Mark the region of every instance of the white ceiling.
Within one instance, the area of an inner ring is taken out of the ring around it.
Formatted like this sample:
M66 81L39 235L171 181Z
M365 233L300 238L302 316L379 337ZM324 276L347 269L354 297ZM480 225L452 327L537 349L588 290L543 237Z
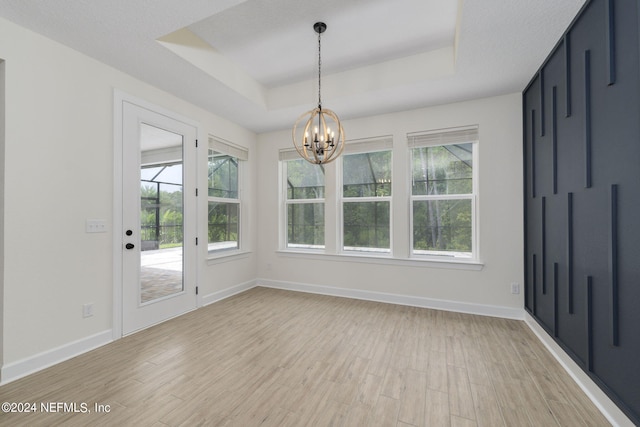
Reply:
M322 105L335 111L342 120L439 104L522 91L586 0L193 0L118 0L102 1L0 0L0 16L62 43L258 133L290 127L299 115L317 104L317 35L312 28L315 21L325 21L328 28L322 36Z

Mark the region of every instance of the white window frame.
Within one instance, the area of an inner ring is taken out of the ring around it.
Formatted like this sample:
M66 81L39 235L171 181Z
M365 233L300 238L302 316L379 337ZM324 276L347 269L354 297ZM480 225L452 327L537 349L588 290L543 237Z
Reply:
M461 261L478 262L479 256L478 225L478 203L479 149L479 135L478 126L467 126L458 128L440 129L431 131L411 133L407 134L408 145L409 179L408 187L409 197L409 258L438 261ZM471 200L471 254L448 251L424 251L416 252L414 248L414 228L413 207L415 201L427 201L430 200ZM413 195L413 149L418 148L460 144L471 143L473 168L472 173L472 194L431 195Z
M393 190L390 196L358 197L343 197L344 163L344 155L372 153L387 151L391 152L391 171L392 183L394 178L393 167L393 140L391 136L380 137L350 141L345 144L345 150L340 158L336 181L338 188L336 192L338 199L338 219L337 227L338 229L339 253L346 255L392 257L393 251ZM389 248L346 248L344 242L344 203L357 203L371 202L387 202L389 206Z
M280 174L280 181L281 217L280 250L287 251L312 252L315 253L324 253L326 248L326 170L324 175L323 184L325 197L321 198L305 199L288 199L287 176L288 178L288 162L300 160L305 161L295 150L286 149L279 152ZM323 230L325 245L296 244L289 244L288 239L288 218L289 206L296 204L322 204L325 221Z
M208 191L208 178L206 191L207 203L207 213L206 217L207 224L206 228L207 232L207 250L208 258L210 259L234 255L245 250L244 237L246 233L244 219L244 211L243 192L245 167L245 163L249 158L249 154L248 149L224 140L210 135L208 139L207 156L207 171L208 169L210 151L233 157L238 161L238 193L237 198L227 198L223 197L209 196ZM238 234L236 247L228 247L212 248L208 240L209 227L208 220L208 216L209 202L229 204L237 204L238 208Z

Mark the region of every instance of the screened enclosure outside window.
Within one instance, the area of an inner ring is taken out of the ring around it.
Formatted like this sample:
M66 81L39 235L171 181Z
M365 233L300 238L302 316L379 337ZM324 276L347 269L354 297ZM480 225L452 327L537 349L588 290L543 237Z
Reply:
M474 154L477 138L477 128L461 129L409 136L411 151L412 181L411 211L412 237L412 255L441 256L459 258L475 258L475 212L476 194L474 182Z
M390 216L391 197L392 155L391 150L360 152L342 155L342 250L347 251L353 251L391 253ZM368 141L347 145L346 152L391 145L391 140Z
M312 164L302 159L290 159L283 162L283 174L285 183L286 248L324 249L324 238L325 226L324 209L325 205L324 166Z
M155 250L181 246L183 241L183 207L182 166L181 162L146 165L141 167L141 240L142 250Z
M208 159L208 253L213 254L229 250L240 249L240 220L241 210L240 189L240 175L241 161L248 158L248 153L244 150L224 142L211 138L209 139Z

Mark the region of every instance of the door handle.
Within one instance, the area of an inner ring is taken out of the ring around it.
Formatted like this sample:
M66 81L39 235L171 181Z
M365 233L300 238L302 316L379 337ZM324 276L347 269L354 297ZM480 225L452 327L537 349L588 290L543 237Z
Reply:
M130 243L127 243L125 246L126 249L130 250L134 248L135 247L134 244Z

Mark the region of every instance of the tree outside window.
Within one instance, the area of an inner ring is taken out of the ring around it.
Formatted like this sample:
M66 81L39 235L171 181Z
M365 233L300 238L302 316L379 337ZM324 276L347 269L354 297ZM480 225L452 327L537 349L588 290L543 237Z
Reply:
M183 209L182 164L175 162L149 165L141 167L141 246L142 251L181 247L183 243Z
M286 248L324 249L324 243L325 221L324 216L325 198L324 177L324 166L312 164L302 159L284 161L286 183L286 197L285 201L286 209Z
M391 179L391 163L392 154L390 150L350 154L343 155L342 218L343 250L348 251L360 251L386 253L391 252L390 225Z
M418 255L444 256L468 258L473 257L474 209L475 196L473 181L473 158L474 142L455 144L448 144L418 147L412 149L412 199L413 254Z

